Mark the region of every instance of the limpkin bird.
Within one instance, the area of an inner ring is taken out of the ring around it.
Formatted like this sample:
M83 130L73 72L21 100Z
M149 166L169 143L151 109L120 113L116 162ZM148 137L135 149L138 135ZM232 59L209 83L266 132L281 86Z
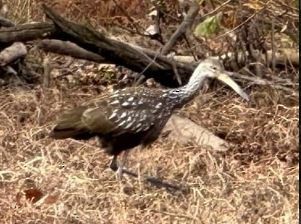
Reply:
M139 87L131 87L115 91L115 92L96 98L63 114L52 131L51 136L56 139L60 139L71 138L79 140L85 140L95 136L99 138L106 153L113 156L110 167L115 171L122 171L122 164L117 164L117 156L123 152L125 158L128 150L138 145L145 146L155 141L175 109L180 108L196 96L200 89L205 78L216 78L224 82L233 88L244 99L248 100L246 93L230 78L222 65L218 60L212 59L206 59L197 66L190 78L189 82L185 85L181 87L173 89L154 89Z

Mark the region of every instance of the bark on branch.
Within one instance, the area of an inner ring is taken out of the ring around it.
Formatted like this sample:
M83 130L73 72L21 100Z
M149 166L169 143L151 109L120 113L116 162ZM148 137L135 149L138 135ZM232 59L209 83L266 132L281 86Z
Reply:
M33 23L35 24L30 24L16 25L18 26L4 28L0 30L0 43L6 44L10 44L14 42L19 42L32 40L36 39L43 38L50 36L54 34L56 30L54 25L49 23Z
M12 27L16 25L11 21L8 19L1 16L0 17L0 26L3 27Z
M99 63L108 63L108 61L104 58L99 55L86 50L82 48L71 42L67 41L56 40L44 39L46 40L41 40L37 47L39 47L45 51L71 56L75 58L83 59L96 62Z
M24 44L19 42L15 42L15 43L11 45L12 46L6 48L0 52L0 66L5 66L12 62L21 57L23 57L27 54L27 50Z

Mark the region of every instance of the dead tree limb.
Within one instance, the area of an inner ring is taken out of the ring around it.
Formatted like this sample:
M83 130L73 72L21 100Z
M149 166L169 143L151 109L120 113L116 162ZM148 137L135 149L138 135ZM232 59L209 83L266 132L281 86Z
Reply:
M0 19L2 24L1 25L6 27L0 29L1 34L0 41L1 54L0 52L0 61L2 77L1 78L3 82L0 84L5 85L12 81L10 78L12 74L20 80L26 81L28 83L33 83L39 80L39 74L33 71L25 62L24 57L27 53L26 46L19 41L24 41L29 40L34 37L41 37L47 33L46 31L49 31L49 27L53 27L52 31L54 31L54 25L48 24L44 26L40 24L36 26L33 24L22 25L15 27L13 22L1 17ZM41 29L41 27L45 28L47 29Z
M0 17L0 27L12 27L16 25L11 21L8 19L1 16Z
M4 28L0 30L0 43L6 44L10 44L14 42L19 42L32 40L42 38L46 38L46 37L54 35L55 31L55 27L53 24L47 23L35 23L31 24L25 24L12 27L10 27Z
M27 54L27 50L25 45L23 43L19 42L15 42L15 43L11 45L12 46L6 48L0 52L0 66L5 66L19 58L23 57Z
M184 145L190 143L194 143L198 145L209 149L215 151L227 151L229 148L229 143L226 141L218 137L211 132L205 128L195 123L187 118L181 117L177 115L173 115L169 120L164 128L163 132L170 132L169 136L172 140ZM177 127L181 127L180 129Z
M109 63L106 59L99 55L86 50L71 42L67 41L44 39L39 42L38 47L44 50L45 51L71 56L75 58L89 60L89 61L93 61L99 63Z
M285 65L289 63L290 63L294 66L299 66L299 53L298 49L290 48L279 48L275 53L275 61L276 65ZM233 62L242 64L245 61L244 57L245 55L249 56L247 52L240 51L242 52L233 53L235 52L229 52L218 57L222 60L226 60L230 62ZM273 54L272 50L268 50L265 54L262 54L262 53L258 51L253 51L254 54L259 60L262 64L268 64L268 65L272 64L272 54ZM194 63L194 58L191 56L174 56L174 60L185 63Z

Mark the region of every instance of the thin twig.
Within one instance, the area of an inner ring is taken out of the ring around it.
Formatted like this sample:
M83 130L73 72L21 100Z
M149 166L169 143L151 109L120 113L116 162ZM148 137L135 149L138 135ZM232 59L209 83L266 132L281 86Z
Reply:
M271 33L271 42L272 58L272 70L274 74L276 70L276 56L275 58L276 51L275 46L276 48L275 43L275 36L274 38L275 34L274 36L275 32L275 22L273 17L271 24L272 26L271 30L272 28Z
M204 18L210 15L214 14L220 10L222 8L231 2L233 0L229 0L223 3L218 7L214 9L214 10L207 13L202 16L202 18Z
M233 73L232 76L235 77L239 78L240 80L242 79L250 81L254 82L253 83L253 84L260 85L267 85L271 86L276 89L283 90L289 92L295 96L298 96L299 94L298 92L291 88L285 87L281 85L277 84L276 84L272 81L266 80L256 76L257 77L252 77L244 75L238 74ZM244 69L244 70L249 72L248 69ZM296 82L295 86L299 85ZM252 83L250 84L252 85Z
M171 62L173 63L171 63L173 71L178 82L180 86L182 85L182 81L177 69L176 65L174 61Z

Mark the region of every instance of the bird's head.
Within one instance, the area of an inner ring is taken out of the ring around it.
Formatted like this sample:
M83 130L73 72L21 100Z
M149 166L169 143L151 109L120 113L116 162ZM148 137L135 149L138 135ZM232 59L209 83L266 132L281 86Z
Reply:
M194 71L192 76L194 76L194 79L199 79L202 77L216 78L216 79L220 80L229 86L243 98L247 100L249 100L248 96L241 88L230 76L231 73L226 71L224 68L223 64L218 60L213 58L208 58L200 63Z

